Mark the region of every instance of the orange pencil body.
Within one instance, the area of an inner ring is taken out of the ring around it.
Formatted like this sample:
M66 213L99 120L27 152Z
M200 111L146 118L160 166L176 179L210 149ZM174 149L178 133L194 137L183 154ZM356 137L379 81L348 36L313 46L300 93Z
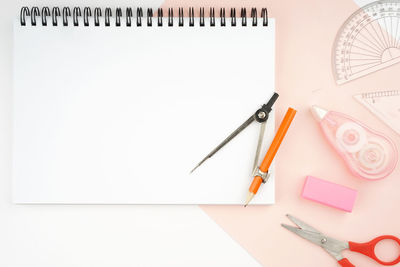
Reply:
M285 136L297 111L289 107L270 146L259 168L262 173L267 173L272 162ZM258 176L255 176L250 186L246 203L245 206L249 203L253 197L257 192L263 181L262 177Z

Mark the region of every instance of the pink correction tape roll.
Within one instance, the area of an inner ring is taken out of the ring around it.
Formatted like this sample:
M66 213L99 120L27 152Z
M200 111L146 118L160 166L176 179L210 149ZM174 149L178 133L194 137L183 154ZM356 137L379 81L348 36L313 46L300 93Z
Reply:
M325 205L339 209L344 211L351 212L353 208L357 194L356 190L311 176L307 176L303 189L302 193L302 197Z
M356 176L370 180L382 179L392 173L396 165L398 156L396 148L393 141L385 135L369 128L358 121L344 114L326 110L320 107L312 106L312 114L319 123L323 133L328 141L336 151L342 158L352 173Z

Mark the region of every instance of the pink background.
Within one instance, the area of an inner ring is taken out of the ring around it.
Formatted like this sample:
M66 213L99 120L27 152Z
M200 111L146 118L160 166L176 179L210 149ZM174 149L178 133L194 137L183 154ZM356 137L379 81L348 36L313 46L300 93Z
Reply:
M381 90L399 89L400 63L388 68L340 86L336 85L332 75L331 62L331 50L337 31L348 17L359 8L352 0L326 0L284 1L252 1L245 4L249 7L268 7L270 17L276 18L276 89L280 96L277 107L276 122L280 122L287 108L291 106L299 111L276 158L276 205L261 207L221 206L202 206L203 210L264 266L337 266L335 260L316 246L301 239L281 227L281 223L291 223L284 215L289 213L304 220L324 232L339 239L361 242L367 241L379 235L388 234L400 236L400 216L399 212L400 196L400 170L399 166L388 178L378 181L366 181L352 176L340 158L326 142L309 111L310 105L317 104L328 109L345 113L360 120L370 127L385 133L400 147L400 137L363 107L352 99L352 95L362 92ZM353 213L347 213L300 198L302 186L307 175L312 175L359 190ZM243 1L197 1L193 3L189 1L167 0L163 6L187 7L232 6L240 7L244 5ZM380 266L373 261L359 254L346 252L351 262L357 266ZM392 252L390 249L383 252L386 256Z

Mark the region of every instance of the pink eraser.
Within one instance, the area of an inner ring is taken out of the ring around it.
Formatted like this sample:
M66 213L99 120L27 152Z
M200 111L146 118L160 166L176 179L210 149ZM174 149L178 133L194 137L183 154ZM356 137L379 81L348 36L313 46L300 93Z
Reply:
M346 211L351 212L353 208L357 194L356 190L311 176L307 176L303 189L302 193L302 197L322 204Z

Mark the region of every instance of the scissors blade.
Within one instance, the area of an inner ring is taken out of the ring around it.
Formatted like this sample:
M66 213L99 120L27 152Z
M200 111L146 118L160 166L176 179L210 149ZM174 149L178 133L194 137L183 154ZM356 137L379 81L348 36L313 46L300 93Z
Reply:
M194 171L208 159L210 158L235 137L241 132L255 120L255 116L254 114L249 118L233 132L225 139L215 148L205 157L202 159L190 173L191 173Z
M258 142L256 150L255 157L253 165L253 171L258 167L258 163L260 155L261 149L261 145L262 147L265 132L266 126L266 122L262 122L264 123L261 123L259 135Z
M292 232L301 237L319 246L321 245L321 240L325 237L319 233L309 231L301 229L302 228L295 227L285 224L281 224L281 226Z
M300 228L304 230L321 234L321 232L313 227L304 222L297 218L289 214L285 215L295 224Z
M285 224L281 224L283 227L299 236L319 246L332 256L338 261L343 258L341 254L342 251L349 248L348 242L341 241L324 235L314 228L305 223L298 219L290 215L287 215L290 220L300 227L295 227Z

